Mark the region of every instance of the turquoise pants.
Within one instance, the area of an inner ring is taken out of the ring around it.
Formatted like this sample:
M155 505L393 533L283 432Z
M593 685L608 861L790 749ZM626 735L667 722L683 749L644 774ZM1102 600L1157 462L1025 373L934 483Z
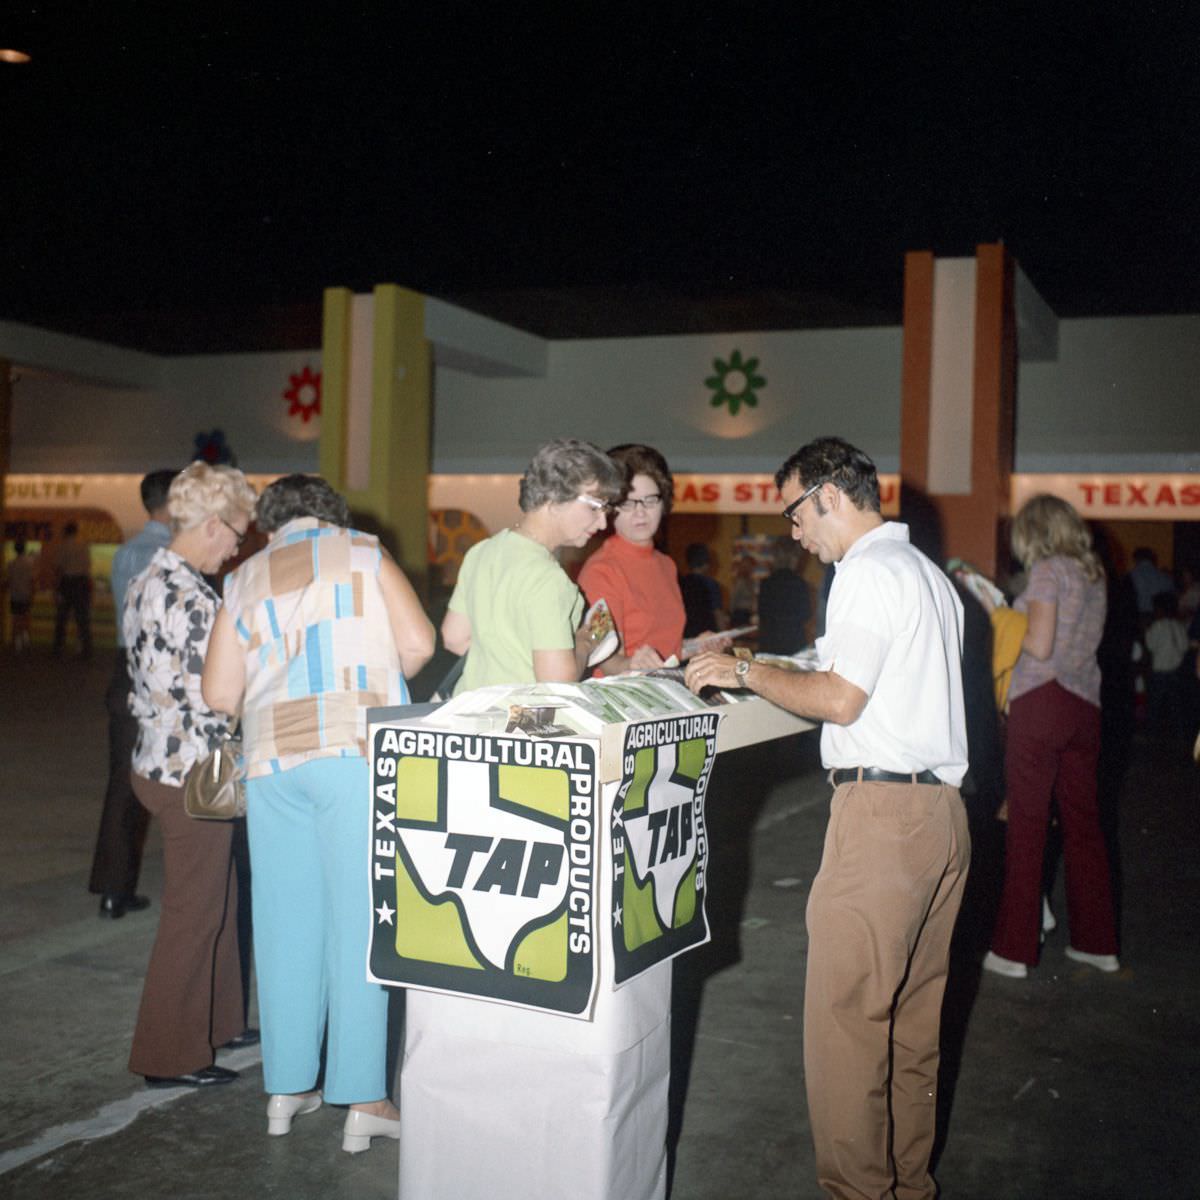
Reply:
M387 997L384 987L365 981L370 910L368 873L370 805L368 763L364 758L326 758L311 761L281 773L247 781L247 817L251 857L254 943L266 1092L276 1095L311 1090L317 1082L322 1041L328 1023L324 1097L333 1104L373 1102L389 1095L385 1077Z

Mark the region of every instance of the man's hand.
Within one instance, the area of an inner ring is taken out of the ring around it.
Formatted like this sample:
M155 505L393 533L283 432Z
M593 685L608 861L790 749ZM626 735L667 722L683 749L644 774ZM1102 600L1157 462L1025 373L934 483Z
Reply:
M767 700L800 716L846 726L859 718L868 701L868 694L833 671L789 671L760 662L753 662L747 675L740 679L733 670L740 659L734 656L707 652L692 658L685 671L685 680L689 688L696 693L709 686L725 689L746 688Z
M735 668L740 659L730 655L707 651L692 658L687 665L685 671L685 681L690 690L698 694L705 687L710 686L725 689L734 689L744 686L735 673Z

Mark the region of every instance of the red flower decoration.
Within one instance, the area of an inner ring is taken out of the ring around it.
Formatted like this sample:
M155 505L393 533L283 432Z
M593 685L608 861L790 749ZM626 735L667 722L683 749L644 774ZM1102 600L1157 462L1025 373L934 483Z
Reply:
M321 372L313 372L307 364L300 374L289 375L290 385L283 393L283 397L290 402L289 416L299 415L306 424L314 414L319 414L321 410Z

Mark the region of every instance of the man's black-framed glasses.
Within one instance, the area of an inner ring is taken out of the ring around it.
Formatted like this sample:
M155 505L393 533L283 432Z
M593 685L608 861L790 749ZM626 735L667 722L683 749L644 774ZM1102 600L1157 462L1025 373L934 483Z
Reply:
M822 479L808 488L794 501L785 508L782 515L795 527L796 523L795 514L806 500L821 488L827 480Z

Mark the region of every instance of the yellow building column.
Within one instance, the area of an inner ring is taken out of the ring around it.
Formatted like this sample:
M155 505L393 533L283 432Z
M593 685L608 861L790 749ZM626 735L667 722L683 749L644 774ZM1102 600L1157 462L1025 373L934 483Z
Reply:
M431 462L432 356L424 331L424 296L393 284L382 284L369 295L355 295L342 288L327 289L324 300L322 363L322 423L319 457L321 473L345 495L356 515L371 518L359 523L380 534L420 593L425 594L428 571L428 480Z

